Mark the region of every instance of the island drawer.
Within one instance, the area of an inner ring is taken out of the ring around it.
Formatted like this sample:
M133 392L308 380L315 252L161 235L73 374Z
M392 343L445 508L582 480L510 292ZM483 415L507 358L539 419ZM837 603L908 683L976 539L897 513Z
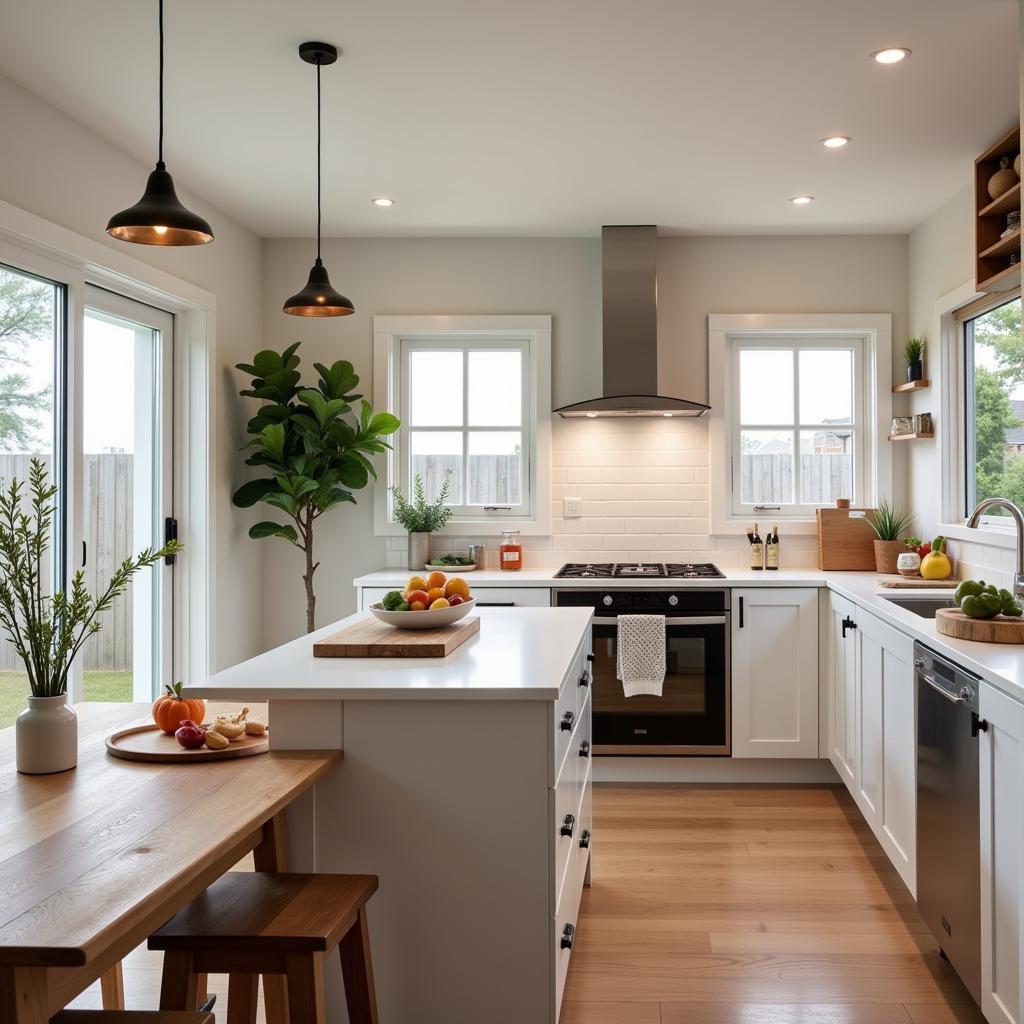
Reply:
M556 903L563 884L570 851L579 837L581 829L579 811L584 783L589 776L590 760L590 703L587 699L580 714L565 758L560 768L555 789L555 816L553 821L555 860L555 891ZM571 830L571 835L563 835L565 829Z
M559 696L554 705L554 754L551 777L552 785L557 778L565 759L581 716L581 710L586 705L590 692L591 666L588 656L590 652L590 639L588 633L577 651L570 669L560 688Z

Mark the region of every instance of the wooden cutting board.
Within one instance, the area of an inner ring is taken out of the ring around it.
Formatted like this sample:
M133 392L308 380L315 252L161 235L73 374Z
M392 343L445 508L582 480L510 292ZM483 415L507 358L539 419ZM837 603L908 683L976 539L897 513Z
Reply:
M936 628L939 633L959 639L990 643L1011 644L1024 644L1024 619L999 617L986 620L971 619L958 609L939 609L936 614Z
M268 736L243 736L231 742L228 747L216 750L205 747L191 750L182 747L173 736L165 735L156 725L150 724L125 729L115 732L106 739L106 748L110 754L124 760L157 763L198 763L254 756L265 753L269 750Z
M953 578L942 580L927 580L920 577L908 577L888 575L879 576L879 585L885 588L912 589L954 589L960 584L960 580Z
M481 620L477 617L468 617L448 627L433 629L403 629L391 626L374 619L367 619L314 644L313 653L316 658L443 658L451 654L454 650L479 631Z
M818 568L822 570L842 570L873 571L876 567L873 543L876 535L864 516L871 509L844 509L823 508L816 510L818 544Z

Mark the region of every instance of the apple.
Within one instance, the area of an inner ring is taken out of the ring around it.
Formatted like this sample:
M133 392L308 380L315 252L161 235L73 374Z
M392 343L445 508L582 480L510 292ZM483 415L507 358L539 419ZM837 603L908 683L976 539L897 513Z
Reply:
M187 749L197 749L203 746L205 741L205 735L203 729L191 719L183 720L174 734L176 739L181 746Z
M460 595L454 594L448 598L448 602L450 606L454 607L460 605L464 603L464 599Z

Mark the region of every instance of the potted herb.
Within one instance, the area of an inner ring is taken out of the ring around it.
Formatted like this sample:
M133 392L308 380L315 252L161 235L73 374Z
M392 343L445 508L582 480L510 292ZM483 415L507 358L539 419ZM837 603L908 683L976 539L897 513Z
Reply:
M31 774L46 774L68 770L77 764L77 716L67 705L67 686L71 666L86 640L101 629L100 618L126 590L136 572L184 549L176 540L157 550L149 548L121 563L103 593L93 596L86 590L84 570L78 569L72 577L70 591L45 594L44 558L48 548L56 508L54 500L58 488L49 484L43 461L32 459L27 496L22 482L14 477L6 487L0 487L0 627L26 668L30 690L27 707L16 720L16 764L18 771Z
M419 570L424 568L430 557L430 534L441 530L451 517L452 511L445 503L449 490L447 480L436 498L432 503L427 502L422 478L418 474L414 477L412 502L406 499L397 487L390 488L394 503L393 509L394 519L409 532L409 570Z
M923 380L923 357L925 346L925 339L915 337L908 339L905 345L904 352L907 365L906 374L908 382Z
M307 633L314 631L316 602L314 575L319 565L314 556L315 526L320 517L340 503L356 503L355 491L365 488L376 472L370 458L392 447L383 439L399 429L399 420L390 413L373 413L367 400L360 401L358 414L352 406L362 396L353 392L360 381L349 361L338 360L329 367L314 362L318 377L315 387L301 384L299 342L278 353L268 349L256 353L251 364L236 364L237 368L252 377L252 386L239 393L260 403L246 430L252 438L244 448L251 451L245 462L270 474L243 484L232 497L235 506L246 508L261 502L273 508L276 519L258 522L248 529L253 539L283 538L304 554Z
M866 520L876 534L874 546L877 573L896 574L899 554L905 549L905 543L901 538L907 533L914 517L908 512L898 509L884 497L878 503L878 507L867 515Z

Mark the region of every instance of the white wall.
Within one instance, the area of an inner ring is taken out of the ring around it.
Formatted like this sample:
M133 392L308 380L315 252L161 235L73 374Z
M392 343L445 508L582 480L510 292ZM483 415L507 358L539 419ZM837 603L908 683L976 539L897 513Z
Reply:
M354 301L357 313L341 320L304 320L281 315L280 304L304 282L312 256L309 241L267 240L264 246L265 345L278 348L301 339L305 363L350 358L369 393L373 314L549 313L553 315L553 393L556 406L592 396L600 387L600 242L596 239L348 239L325 242L324 258L336 287ZM713 560L725 565L741 565L746 540L709 537L707 428L705 422L555 422L553 441L553 537L526 539L528 564L556 565L569 560L647 558ZM907 329L907 240L905 236L846 236L842 237L728 238L671 237L659 239L659 322L663 391L685 397L706 399L706 316L712 312L889 312L894 316L894 336L903 339ZM320 522L319 621L323 623L355 608L350 579L363 572L404 563L404 539L373 538L369 493L355 507L343 506ZM281 540L264 542L264 645L270 646L296 635L303 627L301 555ZM784 565L813 564L811 540L783 537ZM562 520L560 498L566 495L583 497L585 516L577 520ZM439 548L466 543L442 541Z
M216 450L213 472L216 524L217 578L211 630L213 668L222 668L250 656L260 650L261 554L246 534L249 518L230 506L231 489L245 478L237 449L242 440L243 414L233 396L234 381L230 367L259 347L262 339L262 240L183 188L180 178L176 182L183 201L209 219L217 237L208 247L181 249L130 246L132 255L218 295L214 426ZM150 167L142 165L7 79L0 76L0 115L5 141L0 150L0 199L114 248L127 248L104 233L110 214L133 203L141 195Z

